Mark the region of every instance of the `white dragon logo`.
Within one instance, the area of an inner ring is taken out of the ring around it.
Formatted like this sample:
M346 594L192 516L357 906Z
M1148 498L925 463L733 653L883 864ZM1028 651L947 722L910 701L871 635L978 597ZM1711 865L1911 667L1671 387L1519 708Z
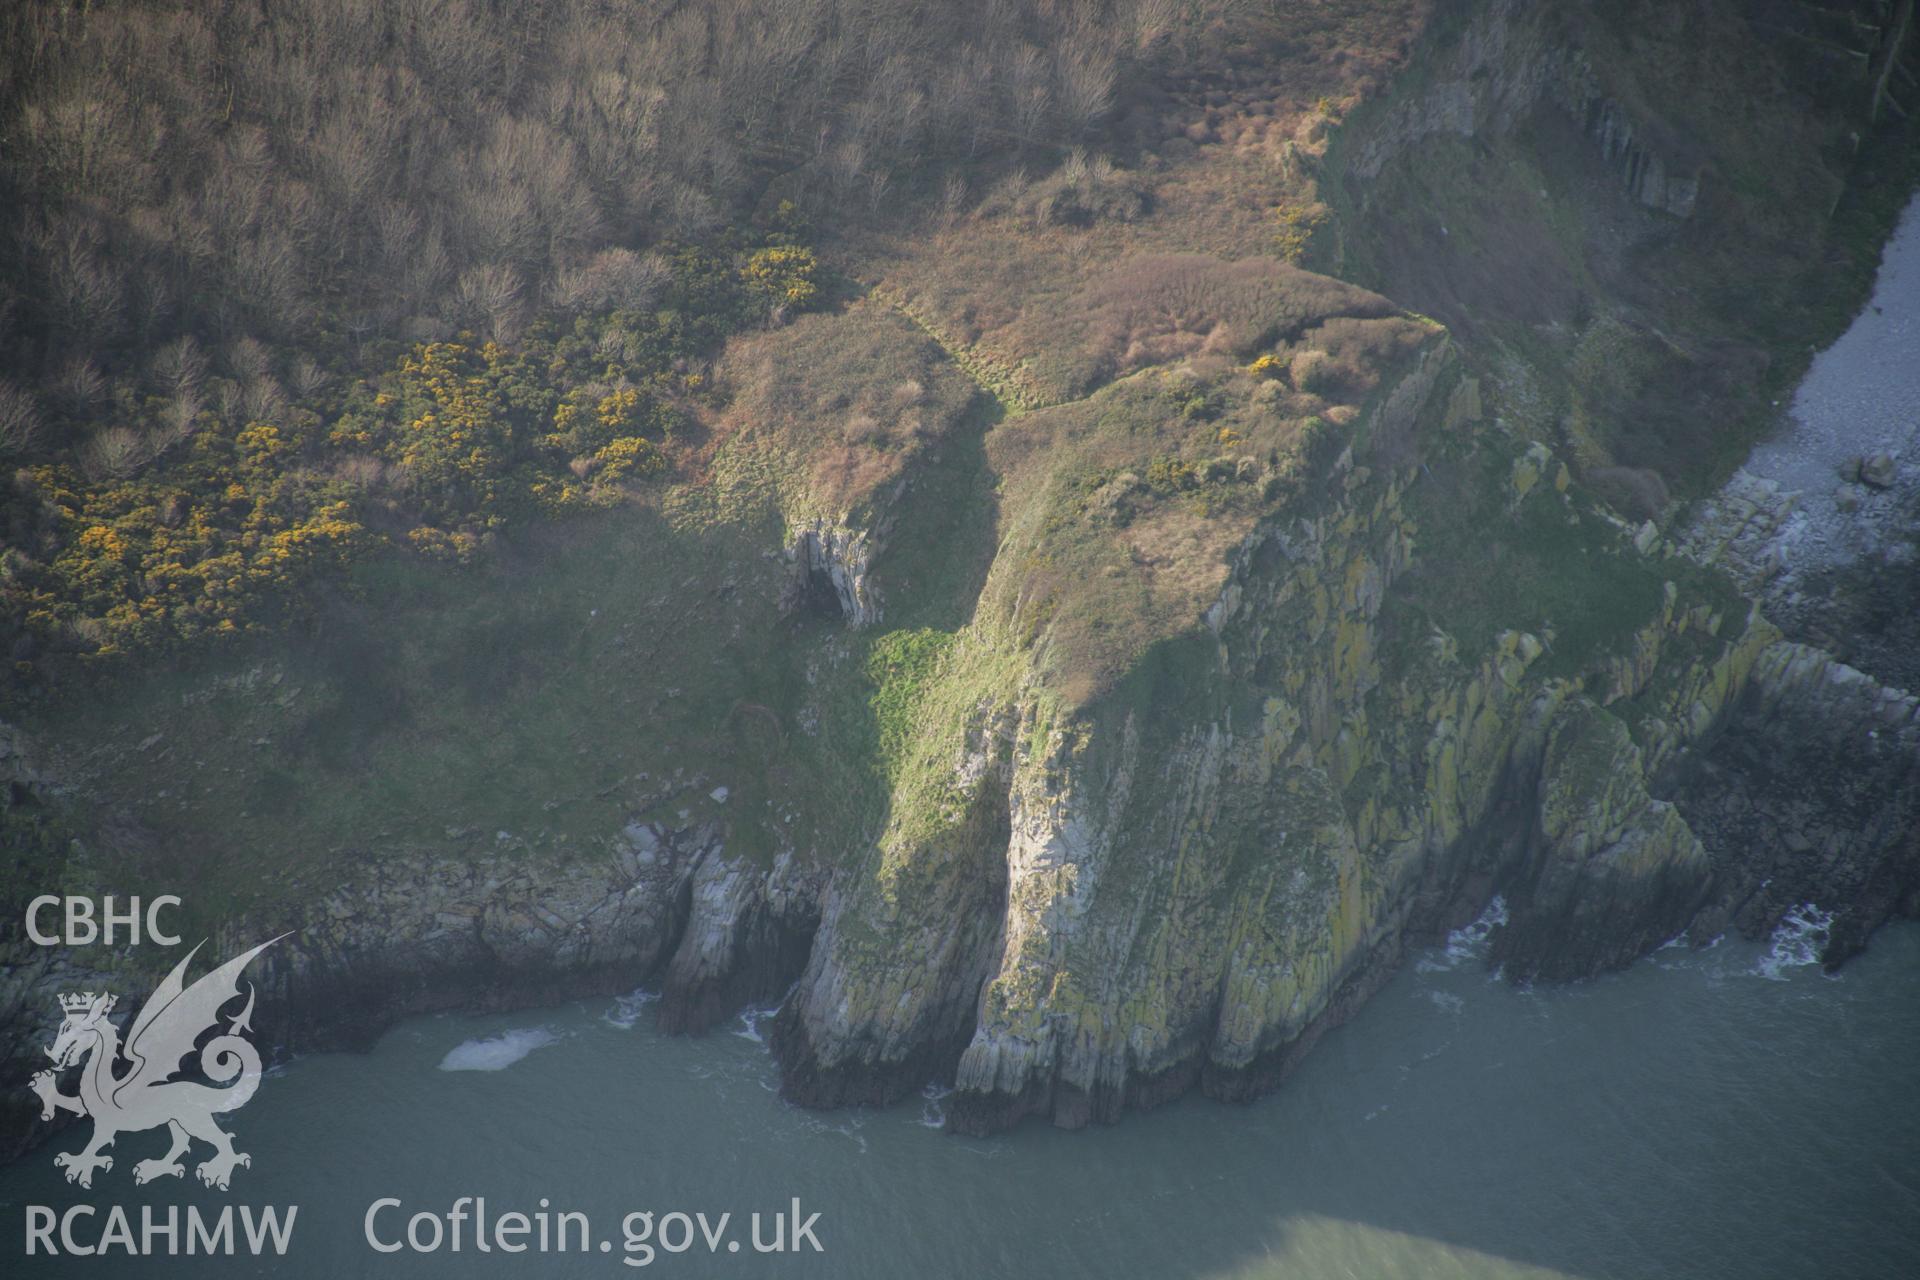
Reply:
M65 1019L48 1054L56 1066L36 1074L28 1086L41 1098L43 1121L62 1110L93 1118L95 1131L85 1150L53 1157L69 1181L90 1189L95 1170L111 1170L112 1158L102 1153L120 1133L168 1126L172 1145L163 1158L140 1160L133 1169L135 1183L185 1174L181 1159L196 1138L216 1148L213 1156L197 1167L196 1174L206 1185L226 1191L236 1166L250 1166L250 1156L234 1149L232 1137L214 1122L213 1116L238 1110L255 1095L262 1069L258 1052L240 1033L249 1031L255 993L249 983L245 1009L200 1050L199 1065L206 1077L226 1087L173 1079L202 1033L217 1026L221 1008L240 994L237 979L246 965L278 937L250 950L186 987L182 977L200 946L196 946L158 986L132 1023L124 1047L109 1015L117 1000L110 992L66 994L59 997ZM55 1073L83 1062L77 1094L59 1093Z

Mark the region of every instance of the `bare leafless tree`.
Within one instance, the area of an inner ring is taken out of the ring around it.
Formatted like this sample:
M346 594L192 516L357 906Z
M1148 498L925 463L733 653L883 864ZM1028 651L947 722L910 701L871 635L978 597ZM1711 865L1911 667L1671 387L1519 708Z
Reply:
M604 309L642 309L652 301L669 274L665 264L657 255L641 256L628 249L604 250L582 266L561 273L551 300L563 310L573 312Z
M88 441L82 452L83 464L89 475L98 480L112 480L123 479L135 473L151 459L151 449L139 432L120 425L97 432Z
M27 390L9 381L0 381L0 455L21 455L29 453L39 441L44 428L44 421L34 396Z
M149 364L150 373L165 392L176 397L188 396L198 390L208 372L209 361L198 343L191 335L185 335L158 349Z
M1118 66L1113 54L1083 35L1059 50L1055 60L1055 98L1064 125L1072 136L1081 134L1106 115L1112 106Z
M510 264L497 262L471 268L460 275L455 294L462 318L484 324L494 340L507 341L517 334L522 315L523 289L518 273Z
M243 384L251 384L268 378L272 375L274 364L273 353L265 344L255 337L248 335L239 338L226 347L224 363L230 375Z
M308 355L303 354L295 358L290 374L290 381L294 394L303 401L311 401L325 389L331 379L324 369Z
M63 414L76 421L86 422L107 402L110 392L108 381L96 363L91 358L77 357L66 361L51 385L54 400Z
M658 242L701 235L747 216L774 177L803 199L884 204L907 169L1017 146L1045 167L1110 114L1132 69L1176 54L1174 36L1200 39L1237 0L989 0L960 6L920 0L702 0L636 9L599 0L274 0L273 5L71 4L69 0L19 0L0 7L0 174L14 238L0 255L0 296L17 299L19 314L0 356L0 371L51 409L64 404L45 372L82 360L129 393L146 381L217 404L204 370L168 373L147 353L189 335L218 349L245 335L300 349L341 328L353 341L438 328L445 313L474 303L473 323L509 333L538 305L627 305L653 285L634 265ZM37 433L42 447L82 447L95 423L58 412Z

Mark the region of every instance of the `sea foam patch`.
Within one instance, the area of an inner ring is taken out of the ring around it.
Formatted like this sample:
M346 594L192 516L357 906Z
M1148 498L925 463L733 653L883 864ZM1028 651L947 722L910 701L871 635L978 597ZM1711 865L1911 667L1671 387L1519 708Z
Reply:
M929 1083L922 1089L923 1109L918 1123L924 1127L934 1129L944 1129L946 1122L945 1100L952 1095L953 1089L934 1081Z
M637 989L625 995L616 997L614 1005L602 1015L602 1021L621 1030L630 1030L641 1018L647 1006L659 1000L659 994L642 989Z
M1443 950L1422 956L1417 962L1416 969L1421 972L1439 972L1453 970L1472 959L1484 959L1490 937L1495 929L1508 923L1509 913L1503 897L1496 894L1475 920L1449 934Z
M778 1005L764 1007L743 1009L739 1016L739 1025L731 1034L758 1044L765 1044L765 1038L760 1028L763 1023L777 1014L779 1010Z
M1775 981L1785 981L1787 969L1818 965L1830 937L1834 914L1808 902L1789 909L1772 934L1767 953L1760 958L1753 971L1760 976Z
M439 1064L439 1069L446 1071L498 1071L507 1068L538 1049L558 1042L558 1037L545 1028L521 1028L507 1031L494 1036L471 1039L450 1050Z

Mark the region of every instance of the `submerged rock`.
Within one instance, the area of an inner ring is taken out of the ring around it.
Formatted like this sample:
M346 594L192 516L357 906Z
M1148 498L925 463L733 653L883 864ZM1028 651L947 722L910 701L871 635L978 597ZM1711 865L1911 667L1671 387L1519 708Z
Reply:
M1884 490L1892 487L1896 478L1896 460L1888 453L1879 453L1861 460L1858 471L1858 479L1861 484L1871 488Z

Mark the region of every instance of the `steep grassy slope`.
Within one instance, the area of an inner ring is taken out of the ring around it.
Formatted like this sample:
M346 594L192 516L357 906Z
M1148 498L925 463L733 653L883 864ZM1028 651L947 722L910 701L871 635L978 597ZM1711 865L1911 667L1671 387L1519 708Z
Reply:
M1870 815L1809 870L1860 934L1913 899L1912 699L1869 683L1824 700L1820 660L1795 651L1713 570L1676 556L1618 493L1636 403L1673 370L1632 356L1688 318L1616 282L1653 267L1626 254L1717 206L1714 170L1703 167L1690 216L1676 179L1622 186L1614 159L1548 86L1561 71L1613 102L1623 67L1657 85L1684 74L1543 5L1450 6L1399 80L1390 41L1349 57L1351 40L1418 7L1345 3L1248 25L1206 72L1128 101L1103 156L907 192L900 208L844 221L826 243L851 284L827 311L730 343L674 483L612 511L512 539L465 572L364 568L317 628L44 706L29 725L42 794L83 828L63 883L183 893L197 922L227 938L295 928L269 984L285 1042L352 1041L401 1011L661 982L668 1025L696 1028L742 1002L786 993L775 1040L793 1097L820 1104L893 1098L935 1076L956 1079L955 1124L984 1130L1034 1113L1076 1125L1202 1085L1234 1098L1268 1086L1396 965L1405 947L1507 898L1497 950L1510 972L1564 978L1627 962L1709 909L1762 930L1779 914L1751 849L1719 839L1727 775L1690 766L1739 717L1782 702L1837 739L1870 719L1893 745L1886 768L1845 800ZM27 954L0 999L13 1027L35 1026L47 989L129 963L127 957ZM1801 184L1758 185L1712 217L1759 252L1807 216ZM1301 260L1410 289L1409 301L1300 267ZM1626 255L1594 265L1595 238Z

